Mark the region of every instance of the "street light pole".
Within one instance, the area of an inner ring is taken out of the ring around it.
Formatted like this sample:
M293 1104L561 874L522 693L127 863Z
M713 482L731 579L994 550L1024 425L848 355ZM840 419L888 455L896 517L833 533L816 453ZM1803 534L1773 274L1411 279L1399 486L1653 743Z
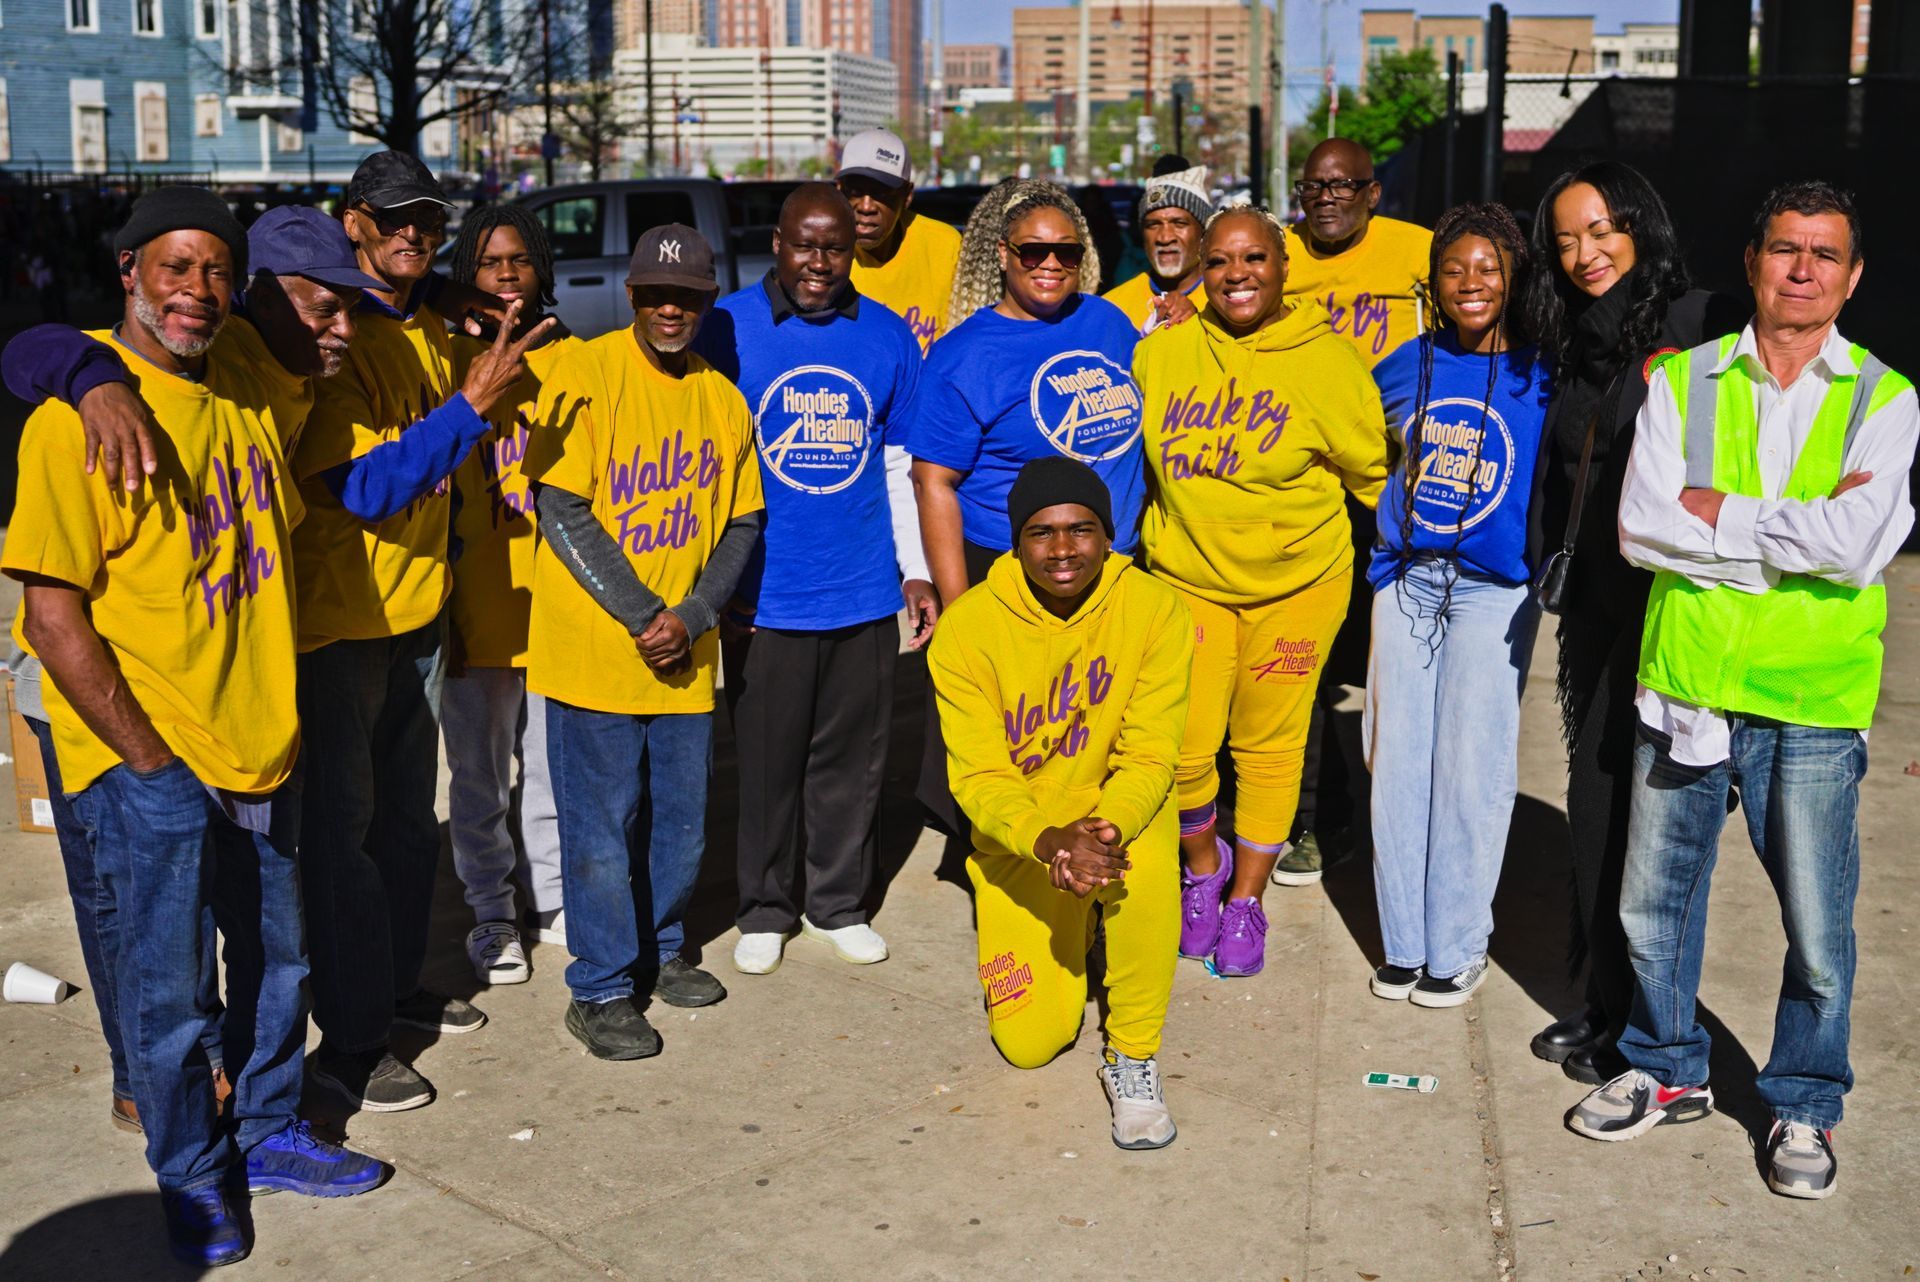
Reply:
M1090 135L1091 107L1090 34L1090 10L1092 0L1079 0L1079 37L1077 79L1078 87L1075 97L1075 144L1078 166L1085 181L1094 180Z
M1290 192L1287 183L1290 166L1285 105L1286 83L1286 0L1276 0L1272 22L1270 76L1272 102L1270 159L1272 166L1269 187L1271 208L1284 220L1288 217Z
M555 138L553 124L553 94L551 48L551 0L541 0L543 111L544 119L541 149L543 161L545 184L550 187L555 184Z
M654 177L656 169L655 105L654 86L654 33L653 0L645 0L644 7L645 38L644 43L646 108L646 159L647 177Z

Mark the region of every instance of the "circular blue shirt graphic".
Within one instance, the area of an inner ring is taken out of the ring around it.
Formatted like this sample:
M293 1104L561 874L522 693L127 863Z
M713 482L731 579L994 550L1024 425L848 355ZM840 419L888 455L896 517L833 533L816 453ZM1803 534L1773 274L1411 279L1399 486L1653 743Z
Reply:
M787 371L768 386L755 415L758 446L766 472L792 488L818 496L844 490L860 476L869 457L874 414L871 398L861 382L846 371L826 365L807 365Z
M1098 352L1075 350L1057 354L1039 367L1031 384L1030 405L1037 428L1059 452L1091 465L1121 455L1139 438L1142 428L1141 397L1128 369Z
M1443 398L1429 403L1421 436L1422 459L1414 491L1413 518L1427 531L1449 535L1474 528L1497 508L1511 486L1516 443L1506 422L1497 411L1477 398ZM1409 432L1413 423L1410 416L1402 431Z

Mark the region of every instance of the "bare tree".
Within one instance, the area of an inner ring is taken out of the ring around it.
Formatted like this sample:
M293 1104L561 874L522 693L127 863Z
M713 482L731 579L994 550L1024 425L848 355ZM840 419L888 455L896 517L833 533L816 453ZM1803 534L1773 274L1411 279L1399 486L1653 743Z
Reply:
M602 177L603 167L617 156L619 144L641 127L642 116L631 107L631 87L608 71L605 78L588 79L565 86L555 104L562 116L561 138L568 152L587 165L591 178L596 181Z

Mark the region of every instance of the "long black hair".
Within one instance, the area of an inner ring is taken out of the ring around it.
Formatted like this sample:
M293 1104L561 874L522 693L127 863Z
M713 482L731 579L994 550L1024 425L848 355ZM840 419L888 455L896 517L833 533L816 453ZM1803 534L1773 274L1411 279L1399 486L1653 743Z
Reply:
M1635 265L1615 286L1629 291L1619 350L1623 358L1652 349L1671 302L1687 292L1691 283L1667 207L1648 180L1632 166L1613 160L1600 160L1564 173L1543 194L1532 228L1532 254L1538 267L1526 301L1528 326L1557 371L1566 365L1572 345L1573 321L1591 302L1560 269L1553 217L1553 204L1571 185L1589 184L1601 195L1616 229L1632 237Z
M459 284L472 285L476 278L478 261L494 230L503 226L517 230L527 249L539 284L538 301L543 308L555 305L554 289L555 275L550 235L539 217L521 205L510 203L483 206L470 212L464 220L451 256L448 276Z
M1433 230L1426 289L1429 295L1429 313L1441 322L1447 318L1438 303L1437 282L1445 252L1464 237L1482 237L1504 257L1505 295L1496 323L1496 349L1487 360L1487 382L1480 408L1480 422L1467 475L1468 490L1457 515L1451 547L1436 558L1445 562L1446 574L1432 645L1436 647L1444 634L1453 586L1458 573L1458 550L1476 493L1489 412L1498 386L1499 370L1523 341L1522 308L1530 271L1527 241L1510 210L1498 203L1469 203L1454 207L1442 215ZM1418 337L1418 368L1414 406L1407 423L1402 465L1405 469L1399 562L1402 568L1412 561L1417 492L1423 465L1422 446L1431 400L1436 333Z

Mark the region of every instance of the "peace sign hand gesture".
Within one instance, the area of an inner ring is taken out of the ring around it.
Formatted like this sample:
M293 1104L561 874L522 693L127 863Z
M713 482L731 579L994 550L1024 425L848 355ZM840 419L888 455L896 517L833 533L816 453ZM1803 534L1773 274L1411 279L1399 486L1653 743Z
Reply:
M476 412L483 416L508 392L526 371L524 354L558 322L552 317L544 319L517 340L511 339L524 301L517 299L509 304L504 322L500 325L493 344L470 364L461 391Z

